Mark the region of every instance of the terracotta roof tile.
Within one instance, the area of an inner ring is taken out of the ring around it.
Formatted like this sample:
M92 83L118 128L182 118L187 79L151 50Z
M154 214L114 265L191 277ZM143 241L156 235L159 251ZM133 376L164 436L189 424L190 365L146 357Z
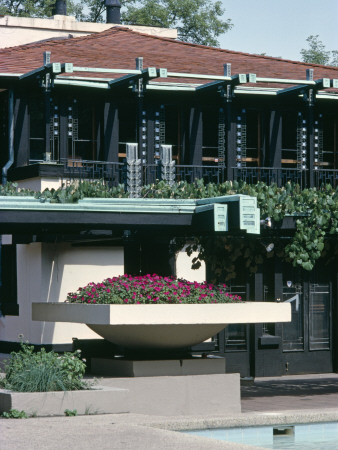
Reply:
M103 32L82 37L61 40L55 39L0 50L0 73L24 73L35 69L43 65L43 51L51 51L51 62L70 62L77 66L83 66L101 68L135 69L135 58L140 56L144 57L144 67L166 68L170 71L175 72L195 73L215 75L223 75L223 64L232 63L232 73L255 73L260 77L266 77L296 79L306 79L306 69L314 68L314 78L338 78L338 68L304 63L265 56L249 54L177 41L167 38L153 36L133 31L123 27L114 27ZM90 74L90 76L113 78L115 76L99 73ZM88 72L82 73L78 76L89 76Z

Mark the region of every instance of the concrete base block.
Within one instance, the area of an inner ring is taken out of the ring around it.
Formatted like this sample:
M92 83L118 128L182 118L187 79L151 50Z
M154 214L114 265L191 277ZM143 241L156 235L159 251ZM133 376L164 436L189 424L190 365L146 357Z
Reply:
M0 413L7 412L12 409L23 410L29 415L39 416L45 416L64 415L65 409L76 410L78 415L91 414L120 413L125 413L130 412L130 402L128 389L105 386L96 386L90 390L51 392L40 392L24 393L5 390L0 390Z
M101 379L101 382L107 385L129 390L130 394L130 413L167 416L180 415L201 415L236 414L241 412L240 393L240 374L215 374L213 375L201 375L146 377Z
M192 375L225 374L225 358L212 356L205 358L197 357L181 359L153 360L133 360L122 358L91 358L91 372L96 375L101 375L115 377L126 377L169 376Z

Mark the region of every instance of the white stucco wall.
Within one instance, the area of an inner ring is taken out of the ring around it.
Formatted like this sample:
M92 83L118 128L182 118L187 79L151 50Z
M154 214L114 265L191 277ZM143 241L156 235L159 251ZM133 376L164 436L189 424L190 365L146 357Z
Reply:
M201 267L199 269L195 270L191 268L192 263L192 259L198 255L198 252L193 252L191 256L189 257L186 252L184 247L181 251L177 253L176 258L176 276L179 278L183 278L189 281L205 282L206 278L206 270L205 263L202 261Z
M71 343L73 336L82 339L99 338L97 334L91 331L86 325L67 323L37 322L31 320L31 302L63 302L66 298L68 292L75 290L91 281L98 282L109 277L123 274L124 268L123 247L73 247L69 244L59 244L33 243L25 245L17 245L17 264L19 316L8 316L0 318L0 341L16 342L20 341L19 335L23 335L24 339L33 344L60 344Z
M47 19L21 17L5 16L0 17L0 48L10 47L52 38L59 38L78 37L100 32L120 25L103 23L77 22L75 17L70 16L56 15ZM135 31L152 35L176 39L178 30L165 28L130 25L122 25Z
M29 189L34 191L41 192L45 190L46 188L53 189L51 188L57 189L62 186L62 182L60 178L45 178L38 177L34 178L30 178L25 180L19 180L15 182L17 183L19 188L25 189Z

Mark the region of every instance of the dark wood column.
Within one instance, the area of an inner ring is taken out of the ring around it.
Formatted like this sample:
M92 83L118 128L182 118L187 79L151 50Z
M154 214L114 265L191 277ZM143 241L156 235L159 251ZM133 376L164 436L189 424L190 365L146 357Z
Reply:
M180 154L179 164L187 164L189 160L188 149L188 134L189 128L188 121L189 117L188 110L182 106L178 111L178 115L179 131L178 142L180 147L179 156Z
M20 91L16 91L14 94L14 118L15 122L14 129L14 167L18 167L27 165L29 160L29 140L30 136L29 129L29 123L28 100L27 96L24 92Z
M190 111L189 124L189 164L194 165L202 165L202 154L203 134L202 111L199 106L192 106Z
M269 134L269 150L266 156L264 163L269 167L281 167L282 151L282 126L281 115L280 111L274 110L270 113Z
M268 150L265 157L264 162L265 167L281 168L282 162L282 119L281 112L276 110L272 110L270 115L269 128L269 137ZM281 184L281 170L275 170L275 178L279 187Z
M98 153L100 153L105 161L110 162L118 162L119 136L119 125L118 106L114 102L108 101L104 103L103 112L103 151Z

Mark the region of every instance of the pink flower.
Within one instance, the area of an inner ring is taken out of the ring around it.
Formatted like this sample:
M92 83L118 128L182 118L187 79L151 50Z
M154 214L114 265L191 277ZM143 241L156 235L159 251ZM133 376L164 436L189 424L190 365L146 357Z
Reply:
M148 274L144 276L132 276L127 274L123 276L109 278L99 283L90 282L84 287L78 288L77 292L72 292L67 295L67 300L73 302L104 303L114 302L121 303L134 303L139 304L142 297L144 303L191 303L193 297L196 302L209 303L218 303L224 301L241 301L241 297L237 295L232 295L226 292L226 285L215 286L210 283L205 283L192 282L170 276L164 277L154 274ZM128 291L128 298L124 297Z

